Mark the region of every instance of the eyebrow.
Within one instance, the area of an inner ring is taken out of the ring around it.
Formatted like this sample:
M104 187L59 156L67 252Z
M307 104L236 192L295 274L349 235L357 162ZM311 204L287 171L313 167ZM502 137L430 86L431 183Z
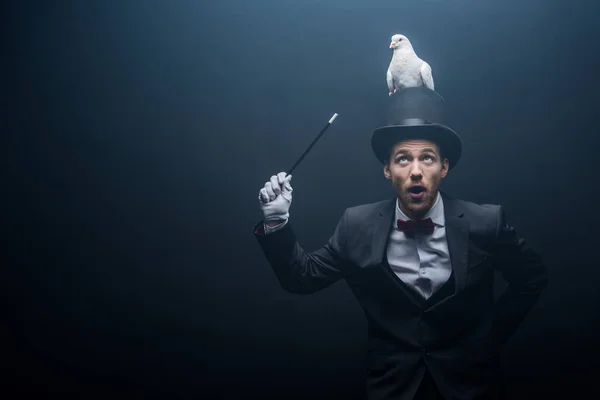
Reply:
M437 154L435 150L432 148L428 147L421 150L422 153L430 152L436 154ZM403 149L401 149L397 151L396 150L395 155L402 154L410 153L410 151Z

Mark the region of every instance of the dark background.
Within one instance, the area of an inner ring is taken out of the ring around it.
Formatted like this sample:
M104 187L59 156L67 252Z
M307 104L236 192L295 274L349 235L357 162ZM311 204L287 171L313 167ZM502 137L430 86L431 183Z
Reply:
M372 131L380 122L387 98L385 74L390 57L389 39L394 32L408 35L417 53L432 66L437 91L447 100L448 122L463 138L465 156L442 185L450 195L478 202L503 204L514 226L543 255L552 276L547 292L505 349L504 360L511 398L528 399L583 389L597 392L599 303L597 245L600 214L597 210L599 55L598 2L565 0L488 1L299 1L84 1L15 2L2 5L2 99L2 290L5 308L2 330L2 393L68 394L87 399L97 394L211 398L361 398L366 324L359 305L343 282L308 297L284 293L252 236L252 227L261 217L256 193L270 176L289 167L335 111L341 115L294 174L291 219L302 244L312 250L325 243L345 208L394 195L368 145Z

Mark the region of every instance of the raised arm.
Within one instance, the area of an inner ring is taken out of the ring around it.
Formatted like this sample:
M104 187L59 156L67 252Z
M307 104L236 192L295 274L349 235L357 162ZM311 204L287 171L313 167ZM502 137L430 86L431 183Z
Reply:
M282 287L289 292L300 294L306 294L313 293L326 287L341 279L350 273L351 266L345 257L345 243L347 236L347 212L344 213L328 242L316 251L310 252L305 251L299 243L289 221L289 209L292 199L291 176L286 176L284 172L270 178L260 192L259 199L265 220L255 226L254 234L269 263L274 271Z

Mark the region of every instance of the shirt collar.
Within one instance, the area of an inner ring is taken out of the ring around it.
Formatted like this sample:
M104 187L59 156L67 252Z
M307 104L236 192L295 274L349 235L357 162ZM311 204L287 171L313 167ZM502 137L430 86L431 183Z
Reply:
M436 225L443 226L445 225L444 206L441 194L438 191L436 199L433 205L422 219L431 218ZM396 219L409 220L410 218L400 209L399 204L399 199L396 199Z

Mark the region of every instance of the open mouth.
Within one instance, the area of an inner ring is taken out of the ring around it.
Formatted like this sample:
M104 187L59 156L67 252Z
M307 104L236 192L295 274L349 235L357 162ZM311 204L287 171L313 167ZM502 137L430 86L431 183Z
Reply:
M417 185L409 188L408 190L411 197L411 198L415 199L419 199L425 195L426 189L424 186Z
M413 186L409 188L409 192L413 194L418 194L423 192L426 190L424 186L422 186L416 185L418 186Z

